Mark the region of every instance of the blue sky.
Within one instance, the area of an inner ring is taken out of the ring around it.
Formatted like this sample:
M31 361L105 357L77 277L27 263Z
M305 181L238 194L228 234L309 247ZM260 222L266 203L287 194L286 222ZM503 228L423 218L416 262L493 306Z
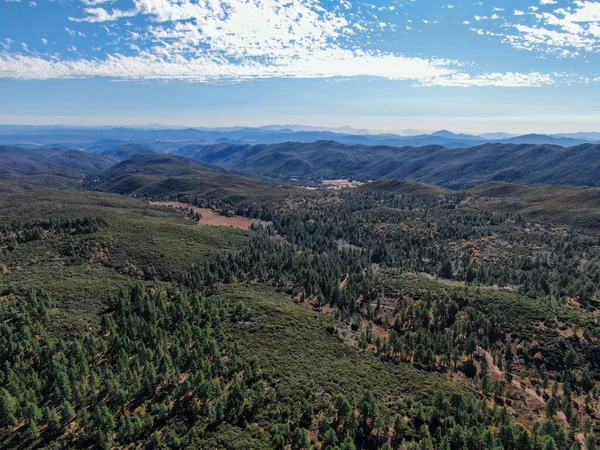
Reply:
M382 131L451 129L472 132L560 132L600 130L600 1L574 0L489 0L480 1L396 0L361 1L341 0L0 0L0 123L86 124L132 125L154 123L191 126L261 125L273 123L298 123L331 127L345 125Z

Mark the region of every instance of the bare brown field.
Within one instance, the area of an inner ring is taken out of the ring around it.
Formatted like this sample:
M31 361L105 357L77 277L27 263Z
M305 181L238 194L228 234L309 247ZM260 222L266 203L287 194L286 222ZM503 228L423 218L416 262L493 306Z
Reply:
M218 214L212 210L207 208L201 208L193 206L193 205L181 202L171 202L159 201L157 202L150 202L151 205L164 206L188 210L191 208L195 213L199 213L202 217L198 224L200 225L227 226L245 229L250 229L252 225L255 221L239 216L233 216L229 217Z

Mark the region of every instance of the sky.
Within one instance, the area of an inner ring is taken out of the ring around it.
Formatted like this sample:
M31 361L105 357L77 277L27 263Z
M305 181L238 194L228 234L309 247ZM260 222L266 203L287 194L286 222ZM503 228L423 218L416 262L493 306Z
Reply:
M461 2L450 0L65 0L0 0L0 123L11 124L220 126L282 124L301 124L327 127L350 126L378 131L395 131L448 129L461 132L509 132L514 133L600 131L600 0L489 0Z

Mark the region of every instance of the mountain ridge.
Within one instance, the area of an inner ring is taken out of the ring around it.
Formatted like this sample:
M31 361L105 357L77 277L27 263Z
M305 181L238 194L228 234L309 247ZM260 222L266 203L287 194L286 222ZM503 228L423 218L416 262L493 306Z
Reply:
M60 169L68 169L77 171L83 173L92 173L107 169L117 161L110 157L69 149L47 148L32 150L19 147L7 146L0 146L0 174L23 175L46 172L51 170Z
M448 148L437 145L409 147L349 145L333 141L317 141L312 143L287 142L280 144L260 144L255 146L226 144L187 146L177 152L194 159L210 163L232 170L242 170L251 173L275 177L328 178L351 177L364 180L374 180L387 178L404 179L435 184L454 189L463 189L492 181L502 181L527 184L543 183L552 184L567 184L577 186L600 186L600 144L586 144L570 147L551 145L513 144L484 144L468 148Z
M223 199L233 197L237 198L260 199L286 197L297 189L291 186L281 186L271 182L256 179L231 172L221 168L180 156L167 154L148 154L146 155L135 155L102 172L88 176L84 184L85 189L125 195L148 197L161 197L180 194L191 195L201 195L208 198Z
M241 144L272 144L290 141L299 142L311 142L319 140L334 140L348 144L406 146L443 145L450 148L462 148L475 146L484 143L516 143L555 144L569 146L592 142L600 142L600 133L531 134L517 136L504 133L491 133L479 135L458 133L442 129L432 133L420 133L413 131L409 134L387 133L347 127L332 128L295 125L268 125L260 127L194 128L128 127L38 127L0 126L0 145L12 145L33 148L56 145L96 152L106 151L118 145L141 144L153 147L161 151L174 151L183 146L193 144L209 144L219 142L227 142Z

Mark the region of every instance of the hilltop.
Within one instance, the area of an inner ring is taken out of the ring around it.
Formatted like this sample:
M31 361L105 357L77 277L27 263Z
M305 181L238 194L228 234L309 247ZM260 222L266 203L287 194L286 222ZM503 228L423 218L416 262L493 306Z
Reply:
M175 155L160 154L158 155L135 155L109 169L89 177L85 184L86 188L99 191L145 197L162 197L172 195L204 196L203 197L224 199L232 196L238 199L266 200L270 198L280 198L294 193L297 189L290 186L282 186L278 184L259 180L229 172L221 168Z

